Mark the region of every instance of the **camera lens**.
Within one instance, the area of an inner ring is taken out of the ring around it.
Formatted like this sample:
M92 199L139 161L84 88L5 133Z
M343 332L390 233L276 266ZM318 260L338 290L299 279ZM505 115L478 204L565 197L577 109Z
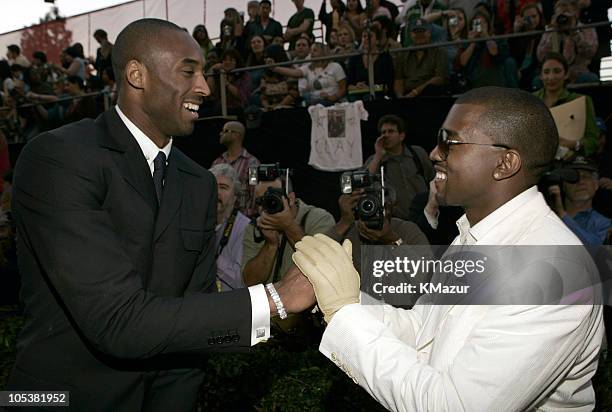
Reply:
M361 218L366 218L374 215L376 212L377 206L376 208L376 203L373 199L369 198L366 197L359 202L358 207L358 213Z
M568 23L569 19L570 18L566 15L562 14L558 16L556 20L558 25L564 25Z

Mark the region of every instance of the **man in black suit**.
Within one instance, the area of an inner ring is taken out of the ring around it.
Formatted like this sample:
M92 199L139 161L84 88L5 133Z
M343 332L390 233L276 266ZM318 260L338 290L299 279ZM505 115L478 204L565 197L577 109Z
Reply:
M16 166L13 207L18 230L19 263L26 322L18 342L18 356L8 384L8 390L70 390L70 409L81 411L192 411L203 374L196 368L198 356L210 351L247 348L269 336L269 317L283 310L262 285L226 293L206 293L214 290L216 272L213 245L217 197L214 177L172 146L172 136L191 134L199 105L210 92L203 76L204 63L197 43L179 27L164 20L144 19L131 23L119 34L113 52L113 64L119 87L118 105L94 120L83 120L39 136L25 147ZM315 302L310 283L296 269L276 287L287 312L301 311Z

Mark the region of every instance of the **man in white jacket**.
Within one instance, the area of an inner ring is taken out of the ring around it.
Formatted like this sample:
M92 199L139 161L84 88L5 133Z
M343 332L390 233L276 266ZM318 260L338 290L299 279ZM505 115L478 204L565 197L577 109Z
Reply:
M294 261L313 284L319 305L329 323L321 342L320 350L388 409L402 411L452 411L593 410L595 402L591 379L596 370L603 333L602 311L595 288L584 288L577 305L432 305L429 295L422 296L411 311L384 305L366 305L359 301L359 280L350 261L350 244L339 245L321 235L298 242ZM527 93L515 89L481 88L464 94L451 109L441 129L437 146L430 155L436 170L435 184L441 204L462 206L466 212L457 223L460 233L453 245L581 245L579 241L549 208L535 185L554 157L559 140L555 125L547 108ZM584 261L555 256L545 260L562 271L582 271Z

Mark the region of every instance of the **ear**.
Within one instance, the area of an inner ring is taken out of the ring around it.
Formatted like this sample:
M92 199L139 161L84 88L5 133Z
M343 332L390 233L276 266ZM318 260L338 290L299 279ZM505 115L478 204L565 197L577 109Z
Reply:
M520 171L522 167L522 160L519 153L514 150L507 150L498 160L496 167L493 173L493 178L498 181L506 179L512 177Z
M144 89L145 80L147 75L145 66L140 62L136 60L130 60L126 66L125 74L127 82L134 88L139 89Z

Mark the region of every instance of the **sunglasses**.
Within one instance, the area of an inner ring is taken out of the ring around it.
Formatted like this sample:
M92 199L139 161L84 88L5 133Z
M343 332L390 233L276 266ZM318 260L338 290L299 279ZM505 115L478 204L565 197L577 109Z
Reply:
M440 128L437 135L437 145L440 151L447 157L449 150L450 146L455 145L470 145L485 146L501 148L508 150L512 148L502 144L490 144L484 143L468 142L452 139L454 133L444 128Z

